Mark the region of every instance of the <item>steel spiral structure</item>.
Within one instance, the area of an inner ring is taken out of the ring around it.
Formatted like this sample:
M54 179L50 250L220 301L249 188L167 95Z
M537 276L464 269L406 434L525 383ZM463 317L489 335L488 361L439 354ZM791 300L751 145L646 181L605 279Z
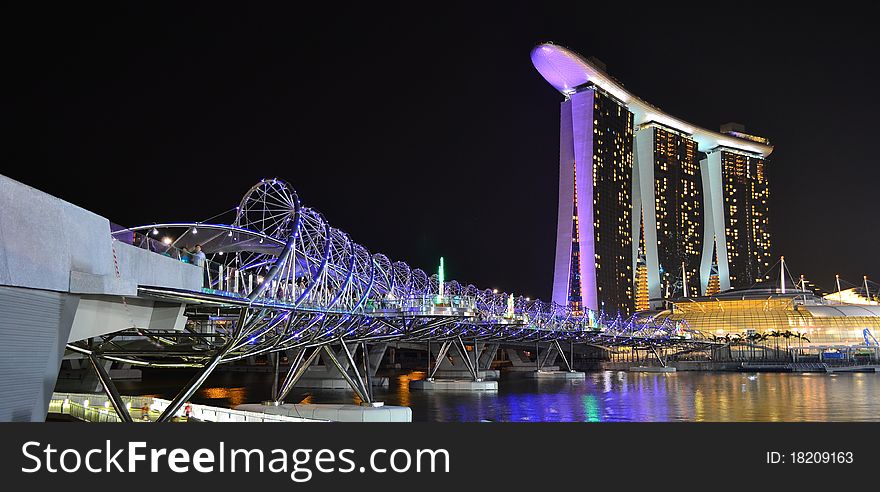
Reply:
M162 332L133 328L105 338L90 346L69 346L70 349L109 360L159 367L199 366L202 379L193 381L177 400L187 399L218 364L269 353L298 350L279 393L281 400L319 354L326 353L362 399L369 401L370 389L360 376L351 376L328 347L332 344L341 346L351 366L355 365L350 345L396 341L441 343L444 351L453 345L465 356L465 343L550 344L562 352L560 342L602 346L628 346L698 345L710 342L683 326L666 321L655 324L589 310L576 311L572 308L441 278L356 244L345 232L330 225L318 211L302 205L296 192L286 181L277 179L263 179L248 190L234 211L234 218L228 223L185 222L145 225L123 231L141 240L132 243L159 251L148 231L163 230L177 237L174 244L199 242L207 255L205 287L195 292L152 286L140 286L138 295L184 303L190 321L185 332Z
M150 229L181 230L178 239L200 240L210 259L207 273L209 285L201 292L175 292L168 289L142 287L147 295L184 298L194 303L191 311L222 309L243 309L249 313L238 321L240 333L226 333L238 340L225 360L301 346L326 343L344 338L354 340L422 339L461 336L489 340L570 340L579 343L618 343L624 339L662 339L694 338L685 327L669 323L649 324L589 310L576 311L560 305L450 280L441 285L438 276L371 251L354 241L345 232L330 225L318 211L302 205L296 192L284 179L265 179L251 187L242 199L231 223L177 223L148 225L129 229L136 232Z

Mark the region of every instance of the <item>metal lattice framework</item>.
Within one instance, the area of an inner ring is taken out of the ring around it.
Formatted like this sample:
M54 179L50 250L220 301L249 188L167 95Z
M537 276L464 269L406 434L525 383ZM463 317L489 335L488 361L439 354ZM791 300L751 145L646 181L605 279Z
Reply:
M241 201L231 223L178 223L156 224L129 229L136 234L158 228L177 232L177 242L199 241L209 258L206 265L207 286L199 291L184 291L154 286L140 286L140 295L185 302L190 320L211 320L211 329L168 332L130 329L105 338L96 346L68 346L73 350L110 360L161 367L202 366L201 374L175 401L187 399L217 364L263 354L297 349L297 355L279 392L282 398L321 351L338 363L328 345L340 344L352 367L355 362L348 346L391 341L441 342L447 350L452 342L464 352L464 339L474 342L522 344L551 343L561 350L560 342L602 346L633 346L696 345L711 343L682 325L666 321L654 325L590 310L576 311L567 307L449 280L441 286L437 274L429 276L423 271L369 250L329 224L317 210L302 206L294 189L281 179L264 179L251 188ZM369 401L370 386L354 378L349 382L362 399ZM119 336L142 336L144 343L119 345Z

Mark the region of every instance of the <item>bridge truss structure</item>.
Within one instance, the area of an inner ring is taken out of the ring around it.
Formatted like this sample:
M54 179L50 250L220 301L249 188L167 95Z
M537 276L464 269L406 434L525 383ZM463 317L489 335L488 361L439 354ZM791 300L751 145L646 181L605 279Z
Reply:
M67 346L89 358L119 414L128 414L98 359L152 367L199 367L198 371L158 419L168 421L195 392L218 365L250 357L294 350L295 354L285 377L274 386L274 400L281 403L319 354L326 354L362 401L372 403L368 344L392 342L440 343L442 354L455 347L477 380L476 361L471 361L465 343L508 344L555 347L571 370L561 344L598 346L604 348L627 346L655 351L662 346L681 351L701 350L716 343L681 324L666 321L656 324L590 310L575 311L569 307L441 279L442 271L431 275L402 261L392 261L382 253L373 253L327 222L317 210L303 206L290 184L277 178L260 180L243 196L229 224L218 221L151 224L115 232L114 238L173 257L181 256L176 245L200 243L207 256L204 267L205 285L199 290L184 290L155 286L139 286L139 296L184 303L189 323L184 331L132 328ZM160 229L174 239L168 244L157 240ZM360 367L355 362L357 349L363 350ZM335 354L331 346L342 348Z

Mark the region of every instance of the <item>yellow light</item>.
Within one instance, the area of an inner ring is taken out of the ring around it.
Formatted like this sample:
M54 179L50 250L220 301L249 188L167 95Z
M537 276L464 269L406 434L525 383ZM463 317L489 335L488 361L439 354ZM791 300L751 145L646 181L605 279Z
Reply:
M166 236L162 240L163 244L168 245L172 244L172 242L173 242L171 238Z

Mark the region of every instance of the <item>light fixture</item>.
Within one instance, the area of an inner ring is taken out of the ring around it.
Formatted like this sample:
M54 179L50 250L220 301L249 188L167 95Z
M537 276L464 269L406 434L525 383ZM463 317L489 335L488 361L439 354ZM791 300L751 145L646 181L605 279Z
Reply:
M222 252L221 250L219 253L220 256L223 256L224 254L223 250Z
M152 235L154 235L154 236L159 234L159 233L158 229L154 227L152 230Z
M233 235L232 231L229 231L228 234L229 237L232 237Z
M493 294L497 294L498 293L498 289L494 289L492 290Z
M192 233L195 234L199 233L198 232L197 228L194 226L192 229Z
M166 236L162 239L162 243L166 245L171 245L173 241L172 240L171 238Z

